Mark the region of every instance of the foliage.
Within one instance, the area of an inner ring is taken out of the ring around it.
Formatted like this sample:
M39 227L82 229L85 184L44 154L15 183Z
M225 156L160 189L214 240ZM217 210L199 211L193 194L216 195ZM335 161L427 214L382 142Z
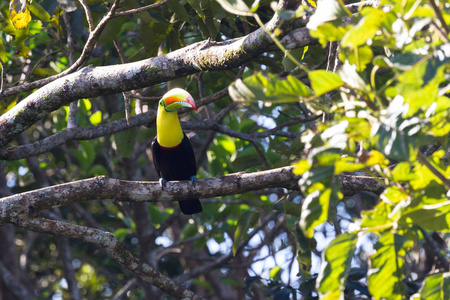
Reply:
M444 1L382 0L378 6L359 6L355 11L338 0L324 0L281 10L269 1L170 1L152 9L114 18L104 28L86 65L120 65L166 54L203 40L228 41L256 31L277 12L282 18L283 30L267 31L278 44L299 20L308 20L306 27L316 42L298 49L277 48L250 61L241 69L211 71L188 76L130 93L132 116L157 107L156 99L171 87L180 86L189 90L196 100L228 87L229 94L211 103L198 114L189 113L189 119L200 124L205 120L213 120L230 131L220 133L205 127L190 133L199 166L198 177L213 177L243 171L251 172L293 165L295 174L300 175L300 192L275 189L203 200L204 212L191 218L180 216L176 205L165 203L119 203L97 199L60 208L44 216L51 218L55 215L69 222L109 231L135 255L178 283L191 280L191 289L205 297L231 298L316 299L449 299L448 245L450 225L448 138L450 130L450 31L450 6ZM0 2L0 55L6 74L4 85L9 88L64 72L83 51L91 29L81 2L40 0ZM74 140L37 156L2 163L2 195L25 192L37 188L101 175L130 180L158 180L146 147L155 134L154 123L89 140ZM128 283L127 298L134 299L163 296L135 280L136 276L124 270L95 245L71 240L69 257L83 299L113 298ZM41 298L71 297L57 237L30 233L18 227L13 243L9 245L17 257L27 257L21 270L26 274L21 283ZM77 101L76 125L81 128L98 127L125 118L123 95L103 95ZM33 143L67 130L71 107L62 107L45 117L13 142L11 146ZM366 191L353 195L345 195L339 178L343 175L363 175L375 179L384 189L380 196ZM87 4L95 27L99 24L113 1L89 0ZM24 91L0 100L0 114L5 113L32 92ZM124 0L119 3L119 13L147 5L153 1ZM6 263L5 254L0 252L0 262ZM68 35L75 44L69 47Z

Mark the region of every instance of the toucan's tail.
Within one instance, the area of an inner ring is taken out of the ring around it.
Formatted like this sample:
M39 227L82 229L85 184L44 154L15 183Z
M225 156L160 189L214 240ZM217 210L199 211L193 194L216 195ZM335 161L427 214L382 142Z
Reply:
M183 214L190 215L202 212L202 206L199 200L200 199L189 199L191 200L187 200L179 201L179 205L181 210Z

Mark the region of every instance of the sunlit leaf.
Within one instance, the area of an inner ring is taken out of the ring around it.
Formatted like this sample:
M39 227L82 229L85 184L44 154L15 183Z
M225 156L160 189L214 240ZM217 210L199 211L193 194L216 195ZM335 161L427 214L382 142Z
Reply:
M97 125L101 123L102 119L102 112L99 110L97 111L91 115L89 119L92 125Z
M325 93L333 90L343 85L343 82L340 77L336 74L332 72L321 70L316 70L314 71L309 71L308 75L311 81L311 85L316 95L319 96Z
M392 299L399 300L403 299L406 291L406 284L402 281L404 277L403 272L403 267L404 263L403 259L399 256L398 252L406 246L406 241L404 237L386 231L379 239L376 245L375 244L376 253L370 257L371 263L368 280L368 287L370 292L375 299Z
M282 103L295 101L296 103L304 97L308 97L311 93L310 89L305 84L295 77L290 75L283 79L278 78L278 76L271 74L266 74L258 73L258 74L250 76L242 80L239 79L229 86L229 91L230 95L234 101L241 101L245 102L250 101L265 101L277 103Z
M420 295L422 299L433 300L446 300L450 299L450 272L444 273L436 273L431 275L426 278L423 286L420 291Z
M15 29L19 30L25 28L31 20L31 16L29 11L27 7L26 0L11 0L10 5L10 18L15 28Z
M323 253L322 261L323 260L317 280L318 290L321 295L321 299L324 297L328 297L328 299L337 299L343 296L346 280L349 272L354 251L356 247L357 237L357 233L343 233L335 238L327 247Z
M351 46L354 49L366 43L368 39L373 39L374 35L379 29L384 20L385 15L385 11L375 8L369 7L365 7L362 12L364 17L358 22L359 23L346 33L341 42L341 44L345 47Z

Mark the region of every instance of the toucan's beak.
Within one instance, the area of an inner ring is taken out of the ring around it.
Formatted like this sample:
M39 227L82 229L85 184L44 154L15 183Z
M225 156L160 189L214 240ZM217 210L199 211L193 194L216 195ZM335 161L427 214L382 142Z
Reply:
M168 92L162 97L161 102L164 106L164 109L168 112L173 112L178 110L183 107L190 107L197 111L197 110L194 99L193 98L188 92L180 88L174 88Z

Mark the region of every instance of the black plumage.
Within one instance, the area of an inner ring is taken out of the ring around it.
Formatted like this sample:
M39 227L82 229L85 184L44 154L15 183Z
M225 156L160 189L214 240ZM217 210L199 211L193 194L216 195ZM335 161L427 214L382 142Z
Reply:
M167 181L178 180L191 180L192 176L196 176L196 170L197 172L195 155L191 143L185 134L181 143L177 147L169 148L160 146L155 136L151 144L151 150L153 157L155 168L160 177ZM189 215L201 212L202 208L201 204L198 198L196 199L191 199L179 201L179 205L182 212Z

